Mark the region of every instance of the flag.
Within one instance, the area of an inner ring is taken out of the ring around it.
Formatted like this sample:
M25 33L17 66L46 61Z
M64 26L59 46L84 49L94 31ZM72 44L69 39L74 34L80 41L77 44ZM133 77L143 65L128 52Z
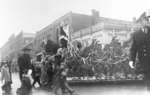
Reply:
M63 28L64 32L65 32L67 37L69 37L69 25L65 25Z
M69 26L67 25L65 26L61 26L60 29L59 41L62 47L68 48L67 47L67 45L69 41Z

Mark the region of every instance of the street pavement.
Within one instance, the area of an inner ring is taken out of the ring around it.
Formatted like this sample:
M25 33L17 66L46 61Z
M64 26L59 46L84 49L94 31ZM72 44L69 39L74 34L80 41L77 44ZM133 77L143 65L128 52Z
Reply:
M74 88L76 92L75 91L74 95L148 95L150 94L143 85L139 84L121 84L123 85L119 84L120 85L116 84L105 84L93 85L87 84L89 85L78 85L70 86ZM10 95L16 95L16 91L20 86L20 81L18 75L19 74L13 74L12 78L13 80L12 88L11 93ZM33 88L32 95L54 95L52 91L50 90L34 89ZM1 95L2 91L0 88L0 95ZM0 83L0 87L2 85L1 81Z

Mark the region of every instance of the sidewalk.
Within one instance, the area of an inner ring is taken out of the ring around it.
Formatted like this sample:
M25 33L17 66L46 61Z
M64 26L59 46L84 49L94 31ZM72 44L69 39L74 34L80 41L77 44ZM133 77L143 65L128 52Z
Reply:
M114 81L116 82L112 81L71 81L70 83L72 88L74 88L77 94L73 94L76 95L121 95L119 94L124 95L149 95L147 91L145 89L143 85L142 81L132 81L128 80L130 81ZM12 77L13 81L12 88L12 94L10 95L16 95L16 89L21 86L20 85L19 75L17 74L13 74L13 79ZM54 95L52 91L50 90L39 89L41 88L37 89L33 89L33 91L32 95ZM0 88L0 95L1 95L2 92ZM0 86L2 85L0 82Z

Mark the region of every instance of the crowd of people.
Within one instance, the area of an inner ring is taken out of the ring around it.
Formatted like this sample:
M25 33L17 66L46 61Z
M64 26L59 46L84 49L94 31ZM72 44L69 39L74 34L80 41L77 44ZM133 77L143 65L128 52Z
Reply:
M52 46L49 40L47 42L45 45L44 52L42 52L42 54L39 58L41 59L37 59L40 61L32 60L32 62L29 55L29 51L31 50L25 48L23 51L23 53L18 59L19 73L20 79L22 84L27 85L28 90L30 90L30 88L35 87L35 83L38 83L40 87L46 87L52 89L56 95L60 95L59 92L60 90L62 94L63 93L70 93L70 95L75 91L69 86L66 77L67 79L68 71L69 69L67 64L66 63L66 56L65 54L67 50L67 42L65 39L61 39L61 44L59 48L55 47L55 45ZM33 83L32 84L25 82L28 80L26 76L31 68L32 72L31 74L33 79ZM18 89L21 90L21 89L22 88ZM23 87L25 86L20 86ZM24 87L23 89L25 89ZM19 90L18 92L20 92ZM50 46L52 47L49 47ZM55 48L52 48L53 47Z
M17 61L19 72L19 76L21 84L20 88L17 89L17 95L30 95L30 91L31 93L33 86L35 89L35 84L38 83L41 88L45 87L53 90L56 95L61 95L64 93L68 93L71 95L75 92L74 91L69 85L67 81L68 71L69 69L67 64L66 63L66 53L68 49L67 48L67 41L64 39L59 40L62 41L59 47L55 47L55 45L51 45L51 42L48 40L46 44L45 43L44 51L41 56L41 57L34 60L35 59L31 59L30 54L30 50L29 48L25 48L23 49L21 54L18 57L18 61ZM4 80L5 81L3 87L2 85L2 89L6 92L7 87L10 87L11 89L11 79L10 68L8 68L8 63L7 65L5 61L3 66L2 64L2 80ZM31 81L31 76L33 80L33 82L31 82ZM8 78L9 76L10 78L10 79ZM49 47L50 46L52 47ZM40 61L37 61L38 60Z
M78 42L72 46L67 44L66 43L64 39L63 46L60 47L55 44L49 40L47 42L44 47L44 51L38 56L34 59L31 59L29 53L30 55L30 49L26 48L22 50L22 53L18 58L19 76L22 84L23 85L19 88L17 93L21 92L22 93L23 92L19 90L25 89L24 86L25 85L27 86L26 90L29 90L33 87L35 87L35 84L38 83L40 87L47 87L53 89L56 94L59 95L57 92L61 88L63 93L67 90L70 93L75 92L69 86L67 82L67 77L79 77L77 78L86 77L91 77L95 76L98 79L106 79L104 80L113 79L121 79L123 75L126 80L130 74L130 79L136 78L135 72L130 68L128 64L129 58L128 59L129 53L128 55L126 50L126 52L122 51L126 48L130 48L128 44L124 45L121 45L118 40L114 37L111 42L111 43L102 48L102 45L97 42L99 41L93 40L93 41L90 46L84 47L83 48L82 43ZM31 75L33 79L32 85L28 77L28 72L31 68L32 72ZM12 82L9 82L5 84L9 84ZM26 91L23 93L27 92L29 91Z
M137 33L139 33L139 34L134 34L132 38L132 43L128 42L123 44L122 45L116 37L113 38L110 44L105 45L104 47L100 44L99 44L97 40L93 39L92 43L88 46L84 47L81 42L71 43L67 40L67 37L62 30L62 26L61 29L60 28L62 36L59 40L60 41L59 45L54 43L50 40L47 40L47 43L45 43L44 48L40 56L35 59L31 59L29 54L30 50L31 49L25 48L21 51L23 52L18 58L19 75L21 83L21 87L17 89L17 94L20 95L28 95L26 93L31 91L32 87L35 87L35 83L38 83L40 87L48 87L52 89L56 95L60 95L59 92L61 89L61 93L70 93L70 95L74 94L74 90L69 86L67 79L67 77L79 77L77 78L86 77L96 77L96 79L102 79L109 80L116 79L114 80L121 79L138 79L142 78L137 76L140 75L144 75L144 80L146 77L146 83L150 84L149 83L149 63L148 65L149 59L149 39L148 39L150 32L149 26L143 26L145 30L140 29ZM4 80L4 84L2 87L3 90L6 90L7 88L11 88L12 79L11 78L11 70L9 65L8 62L3 62L7 64L2 64L1 70L2 74L2 80ZM141 61L144 65L142 68L142 74L139 68L138 71L135 63L137 54L138 53L140 57L138 62L141 63ZM137 39L140 33L141 33L145 39L140 42L141 41ZM32 75L33 80L34 80L32 84L31 83L29 75ZM129 55L129 49L131 46L130 53ZM139 41L138 45L135 41ZM140 58L145 58L145 61L144 59ZM146 35L145 34L148 34L148 36ZM144 43L141 42L144 41Z

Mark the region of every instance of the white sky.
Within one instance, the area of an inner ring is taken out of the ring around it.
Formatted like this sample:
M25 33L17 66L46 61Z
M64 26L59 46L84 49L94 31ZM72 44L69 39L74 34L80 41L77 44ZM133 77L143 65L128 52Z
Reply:
M17 34L22 30L25 32L35 32L42 29L43 28L59 17L63 16L66 13L70 11L74 12L87 14L91 14L91 9L95 9L99 11L100 12L100 16L119 19L125 20L129 20L131 21L133 17L139 17L141 13L148 9L150 9L150 0L0 0L0 47L4 44L13 33Z

